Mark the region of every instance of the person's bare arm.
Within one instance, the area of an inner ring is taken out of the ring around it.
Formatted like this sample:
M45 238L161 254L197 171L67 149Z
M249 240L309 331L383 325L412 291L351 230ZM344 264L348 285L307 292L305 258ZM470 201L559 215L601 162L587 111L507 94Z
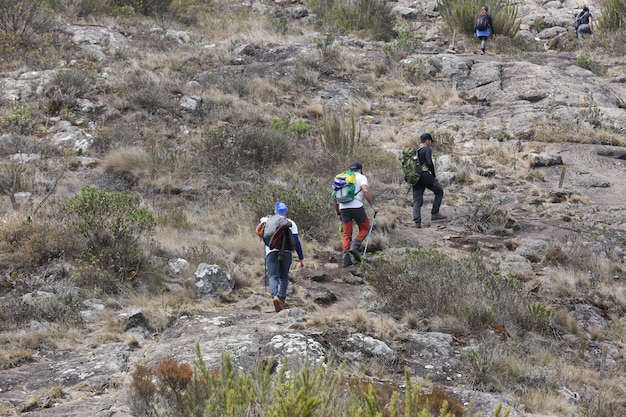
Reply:
M374 207L373 199L370 192L369 187L366 185L362 185L361 187L364 197L374 211L375 212L379 211L378 210L378 209L375 205Z
M594 32L593 23L593 18L590 14L589 19L589 26L592 33Z

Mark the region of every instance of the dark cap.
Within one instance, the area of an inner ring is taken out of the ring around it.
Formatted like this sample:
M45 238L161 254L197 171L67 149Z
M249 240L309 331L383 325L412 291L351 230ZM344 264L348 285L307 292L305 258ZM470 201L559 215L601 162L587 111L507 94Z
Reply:
M349 168L351 171L362 170L362 164L358 162L355 162L351 164Z
M423 133L420 137L420 142L425 142L427 140L431 140L433 143L434 141L432 137L429 133Z
M586 11L590 10L589 9L588 5L584 5L582 9L582 10Z

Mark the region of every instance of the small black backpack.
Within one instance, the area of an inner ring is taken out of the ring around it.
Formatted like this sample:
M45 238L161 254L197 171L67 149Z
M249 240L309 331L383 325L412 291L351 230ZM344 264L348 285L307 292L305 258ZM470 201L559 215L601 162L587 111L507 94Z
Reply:
M478 15L476 22L476 29L480 30L484 30L488 28L488 16L482 13Z

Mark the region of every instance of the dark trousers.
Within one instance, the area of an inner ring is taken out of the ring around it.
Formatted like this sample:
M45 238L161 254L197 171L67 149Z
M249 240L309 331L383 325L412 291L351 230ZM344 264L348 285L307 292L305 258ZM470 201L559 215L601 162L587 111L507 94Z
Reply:
M431 190L435 195L433 204L431 214L435 214L439 212L444 193L443 189L439 182L435 178L434 176L429 173L422 173L419 182L413 186L413 220L416 222L421 222L421 208L423 204L423 196L425 189Z

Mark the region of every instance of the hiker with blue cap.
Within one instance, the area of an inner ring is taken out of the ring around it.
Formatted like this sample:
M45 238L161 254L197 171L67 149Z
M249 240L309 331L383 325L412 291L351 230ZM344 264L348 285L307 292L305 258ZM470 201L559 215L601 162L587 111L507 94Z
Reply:
M336 212L342 224L343 235L342 244L343 255L342 256L342 267L348 267L354 264L350 255L352 255L357 263L361 263L361 244L368 234L370 226L370 221L364 208L363 199L367 201L375 213L378 212L378 208L374 206L373 199L368 184L368 179L363 173L363 166L360 162L355 162L349 166L349 175L354 174L354 187L351 193L350 199L337 201L336 194L333 201ZM357 223L358 233L354 241L352 238L353 226L353 222Z
M265 245L265 261L267 273L269 277L269 285L275 311L279 312L286 307L286 299L289 282L289 272L292 262L292 250L296 250L299 257L300 269L304 268L304 257L302 247L298 235L298 227L294 220L287 218L288 208L284 202L277 201L274 206L274 214L263 217L257 227L257 232L263 240Z

